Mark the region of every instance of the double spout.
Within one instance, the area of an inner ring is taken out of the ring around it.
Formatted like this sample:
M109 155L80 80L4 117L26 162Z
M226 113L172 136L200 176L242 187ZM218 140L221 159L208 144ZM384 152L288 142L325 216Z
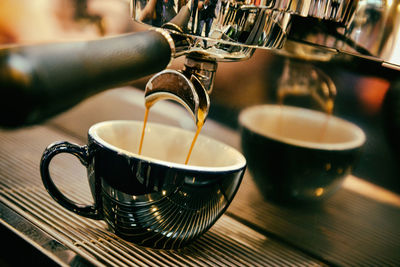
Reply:
M185 66L182 71L170 70L165 70L158 73L151 78L148 82L145 89L145 99L146 107L150 107L156 102L160 100L167 99L173 100L184 106L192 116L196 124L203 123L207 117L210 105L209 94L212 90L215 77L215 73L217 68L217 63L214 61L204 61L204 60L187 57L185 62Z

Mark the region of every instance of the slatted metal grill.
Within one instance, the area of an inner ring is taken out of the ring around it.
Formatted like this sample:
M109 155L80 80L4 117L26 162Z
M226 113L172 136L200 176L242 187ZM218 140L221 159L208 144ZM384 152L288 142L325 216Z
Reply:
M36 127L31 129L12 132L0 132L0 139L0 201L27 219L62 244L94 265L121 266L252 266L322 265L319 261L312 258L251 229L238 221L225 215L199 240L187 247L178 251L156 250L140 247L121 239L109 232L105 223L81 217L62 208L48 195L41 183L38 167L41 153L49 140L63 140L72 138L45 127ZM57 179L58 186L76 201L80 203L87 203L91 201L84 175L79 169L79 163L68 160L59 160L52 164L52 173Z
M323 261L342 266L400 266L400 207L388 205L345 189L340 190L331 198L320 206L308 207L285 207L266 202L261 196L254 193L255 185L249 180L240 197L241 201L236 202L230 211L236 218L248 218L253 228L257 228L267 231L269 235L276 236L288 242L292 245Z

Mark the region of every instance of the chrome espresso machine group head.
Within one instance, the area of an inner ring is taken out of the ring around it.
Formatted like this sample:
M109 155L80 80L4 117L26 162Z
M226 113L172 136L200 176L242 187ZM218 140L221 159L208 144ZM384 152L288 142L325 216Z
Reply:
M167 30L174 43L176 52L175 56L186 55L187 61L186 65L193 65L195 61L197 68L175 73L186 77L181 79L189 82L196 78L195 89L210 93L218 61L235 61L250 58L256 48L270 49L285 56L308 60L326 61L338 54L348 54L376 61L384 67L400 69L400 60L396 58L396 47L400 48L399 30L400 22L400 0L300 0L296 1L240 0L131 0L131 13L134 20ZM196 119L195 104L184 104ZM336 94L335 87L331 89L326 95ZM203 64L208 66L207 70L202 69ZM151 83L150 87L154 92L154 87Z
M309 58L313 54L307 55L307 51L313 52L317 49L325 49L332 52L348 53L381 61L396 68L400 63L393 59L395 47L399 42L400 10L400 0L300 0L296 1L234 0L131 0L131 13L134 20L158 27L167 28L193 39L189 49L184 53L200 55L206 58L221 61L245 59L251 55L252 48L282 49L290 51L293 55ZM186 17L180 25L171 26L179 13L185 13ZM300 47L294 48L293 41ZM314 48L303 48L308 45Z

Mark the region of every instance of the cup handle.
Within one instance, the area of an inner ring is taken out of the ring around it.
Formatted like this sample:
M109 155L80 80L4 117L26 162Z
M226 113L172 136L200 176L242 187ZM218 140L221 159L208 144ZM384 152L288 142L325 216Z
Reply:
M49 168L49 164L53 157L60 153L68 153L76 156L85 167L88 167L89 158L89 154L87 146L80 146L67 142L57 142L48 146L43 153L41 160L40 166L40 170L43 184L48 192L52 197L55 200L62 206L67 209L80 215L86 217L93 219L102 219L102 214L97 196L99 196L98 191L100 187L99 185L95 185L95 194L94 205L86 205L77 203L71 200L61 193L54 183L50 175Z

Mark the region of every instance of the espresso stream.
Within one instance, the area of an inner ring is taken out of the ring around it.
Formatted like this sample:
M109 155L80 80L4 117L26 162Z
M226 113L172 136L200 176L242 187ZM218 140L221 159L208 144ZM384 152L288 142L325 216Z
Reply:
M205 115L204 111L200 110L199 111L197 115L198 115L197 124L196 122L197 129L186 157L185 164L185 165L188 164L191 154L199 134L204 124L205 120ZM145 130L148 118L149 112L150 109L154 102L150 102L148 103L146 102L145 106L146 106L144 119L143 122L143 126L142 131L139 148L138 154L141 155L144 137L145 135Z

